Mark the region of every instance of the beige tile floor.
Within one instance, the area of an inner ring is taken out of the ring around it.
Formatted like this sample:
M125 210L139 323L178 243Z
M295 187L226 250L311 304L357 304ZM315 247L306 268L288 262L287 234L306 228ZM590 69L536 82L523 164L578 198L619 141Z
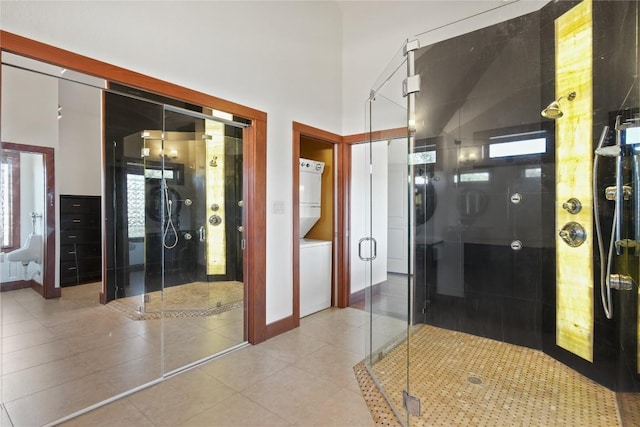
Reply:
M29 288L0 294L2 313L2 399L7 409L0 416L0 427L10 426L9 417L16 427L41 426L159 377L163 371L169 371L238 343L242 320L242 310L209 317L181 318L161 321L133 321L115 311L97 304L96 285L65 288L61 299L44 300ZM375 425L360 392L352 367L364 357L368 317L367 313L356 309L329 309L303 319L299 328L255 346L247 346L69 421L64 426L214 426L299 425L367 426ZM380 342L386 341L389 337L377 337Z
M166 381L67 422L64 426L278 426L374 426L373 420L361 394L352 369L363 357L367 317L366 313L355 309L329 309L303 319L299 328L276 337L258 345L246 347L171 378ZM339 343L345 334L361 343L361 351L355 351L350 340L346 346Z
M168 372L228 348L242 343L242 309L207 317L174 318L161 320L135 321L98 303L100 283L63 288L61 299L45 300L31 289L23 289L0 294L0 311L2 320L0 328L0 371L1 375L0 392L6 410L0 418L0 427L10 425L9 417L15 426L26 427L45 425L84 408L161 377L163 372Z

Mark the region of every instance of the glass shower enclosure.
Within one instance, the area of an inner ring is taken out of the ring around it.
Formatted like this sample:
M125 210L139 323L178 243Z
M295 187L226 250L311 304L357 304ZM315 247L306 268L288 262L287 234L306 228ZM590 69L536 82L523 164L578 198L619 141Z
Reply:
M373 87L366 103L371 200L385 188L388 211L371 202L365 215L369 233L358 248L368 268L367 304L369 320L366 366L398 419L405 425L423 425L435 422L460 425L476 422L542 424L588 424L608 422L634 426L640 416L640 397L637 224L638 166L636 144L640 143L638 36L640 4L636 1L584 1L558 2L514 2L461 21L422 33L408 40ZM399 239L392 225L392 209L406 212L403 238ZM407 253L406 269L400 271L393 260ZM393 168L403 169L404 180L391 180ZM385 170L387 180L376 181L381 168ZM402 144L402 155L393 154L396 144ZM557 380L570 377L571 387ZM393 208L401 198L404 209Z

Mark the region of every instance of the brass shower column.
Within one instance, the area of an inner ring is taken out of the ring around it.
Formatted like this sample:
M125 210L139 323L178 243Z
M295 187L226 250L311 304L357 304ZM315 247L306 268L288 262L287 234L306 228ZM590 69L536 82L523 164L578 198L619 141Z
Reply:
M593 267L592 166L592 106L592 0L585 0L555 20L556 77L555 81L557 97L575 92L574 100L562 104L563 115L557 117L555 123L556 167L556 344L561 347L589 361L593 362L593 327L594 319L593 282ZM569 245L560 235L560 231L578 223L586 232L584 243L576 246ZM567 208L569 200L579 200L583 207L577 211Z

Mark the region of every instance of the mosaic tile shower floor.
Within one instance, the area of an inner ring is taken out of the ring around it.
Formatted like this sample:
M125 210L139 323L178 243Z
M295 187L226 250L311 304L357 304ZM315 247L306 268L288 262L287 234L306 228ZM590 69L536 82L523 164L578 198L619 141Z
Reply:
M534 426L622 426L614 393L539 351L462 333L425 325L412 336L410 345L411 369L410 394L421 398L421 416L411 418L411 426L490 426L503 425ZM373 372L396 408L402 408L402 392L405 388L407 347L404 341L373 365ZM363 394L377 425L400 425L361 362L354 368Z

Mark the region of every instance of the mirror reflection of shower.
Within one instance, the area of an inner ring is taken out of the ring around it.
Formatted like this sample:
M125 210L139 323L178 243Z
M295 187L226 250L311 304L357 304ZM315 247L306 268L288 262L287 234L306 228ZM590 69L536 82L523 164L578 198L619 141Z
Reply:
M166 249L173 249L178 243L179 239L177 231L173 221L174 212L173 211L173 201L170 197L168 187L166 180L163 177L162 183L167 215L164 228L163 235L163 244ZM167 238L169 238L171 243L168 243Z

